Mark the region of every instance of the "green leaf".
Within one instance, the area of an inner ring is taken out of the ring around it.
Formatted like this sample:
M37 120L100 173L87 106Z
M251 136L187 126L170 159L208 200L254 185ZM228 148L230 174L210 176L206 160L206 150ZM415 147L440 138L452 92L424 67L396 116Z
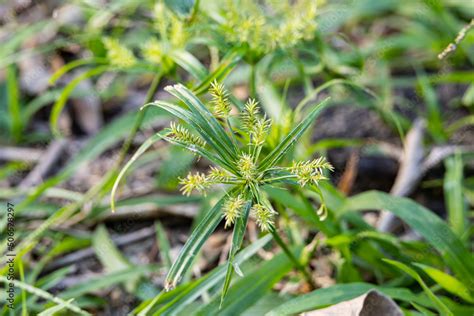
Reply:
M297 125L281 142L261 163L259 166L259 171L267 170L273 166L284 156L291 146L295 144L298 140L314 121L317 116L324 109L328 106L329 97L314 107L304 120Z
M157 242L161 260L166 268L168 269L171 267L172 263L170 253L171 247L164 228L162 224L158 221L155 222L155 223Z
M445 195L446 206L448 213L448 221L452 229L457 235L459 238L464 239L469 223L467 217L467 213L466 204L464 198L462 185L463 179L463 162L460 154L456 154L455 156L447 158L445 162L446 171L443 184L443 187Z
M470 293L469 288L460 281L452 276L438 269L419 263L412 263L421 269L434 281L442 287L447 291L455 295L460 297L466 301L474 304L474 297Z
M217 144L221 144L225 150L226 150L235 158L237 151L235 146L219 122L203 103L188 89L180 84L166 87L165 90L181 100L201 123L201 128L207 132L216 142Z
M61 303L55 306L49 308L38 314L38 316L52 316L57 315L57 313L67 308L67 305L72 303L74 300L75 299L70 299L65 302L66 303Z
M107 59L95 58L92 58L88 59L81 59L75 60L66 64L61 67L50 77L48 82L50 85L54 85L58 79L62 77L65 74L73 69L77 68L81 66L100 63L100 64L107 63Z
M105 288L107 288L115 284L125 282L128 280L157 270L158 267L155 265L149 265L145 266L136 266L115 272L102 275L101 276L86 280L66 290L59 295L66 299L79 297L87 293L93 292Z
M190 15L192 11L195 4L195 0L166 0L164 1L167 7L176 14L180 16L186 17Z
M207 91L209 87L214 80L218 81L222 81L222 79L226 77L229 72L235 67L242 58L245 52L245 48L240 47L236 47L232 49L223 57L221 62L217 68L210 74L196 87L192 90L195 94L199 95Z
M197 313L197 315L241 315L247 309L257 302L261 298L265 296L270 291L274 284L287 274L294 267L284 252L276 255L270 260L263 263L233 285L228 292L225 304L220 309L220 296L216 295L208 305L204 305Z
M110 202L112 211L115 211L115 198L119 183L124 176L127 171L136 160L151 146L159 140L163 138L167 131L162 131L154 135L147 139L138 149L129 161L125 165L121 170L116 179L114 183L113 187L111 191Z
M181 67L188 72L194 77L199 80L204 80L209 75L207 70L198 59L188 52L184 50L174 50L169 55L172 60Z
M0 282L6 284L13 283L15 287L19 288L28 292L34 295L57 304L61 304L65 306L69 310L81 315L91 315L91 314L81 309L75 305L51 294L39 288L37 288L29 284L16 280L10 280L3 276L0 276Z
M184 284L179 286L170 292L162 293L160 297L139 306L138 310L147 309L151 310L152 306L156 304L166 304L156 311L155 315L159 315L176 314L186 307L197 298L215 286L224 279L226 271L227 265L221 265L202 278L201 278L188 284ZM251 257L271 240L272 236L270 235L266 235L251 244L236 255L234 263L237 264L241 264Z
M316 290L307 294L301 295L286 302L270 311L266 316L294 315L303 312L322 308L358 297L372 290L376 290L394 299L401 300L407 302L415 302L421 305L425 305L430 304L430 302L417 295L413 294L410 290L402 288L391 288L383 287L367 283L352 283L348 284L339 284L326 288Z
M20 104L19 85L19 80L17 77L16 69L12 64L6 68L7 85L8 105L8 109L10 121L10 133L14 140L18 142L21 139L22 135L23 126L21 112Z
M221 208L227 196L224 196L216 203L214 207L210 210L199 224L194 230L184 246L175 262L173 264L165 280L165 288L168 290L173 289L178 283L188 269L204 243L213 232L222 219L222 215Z
M234 261L235 256L241 247L247 225L249 215L252 204L252 200L248 200L243 210L242 216L238 218L234 226L234 228L231 247L229 252L229 256L227 264L227 270L222 292L221 295L221 306L228 291L234 270L236 271L240 271L240 269Z
M369 191L352 197L346 200L338 215L341 215L348 211L382 209L388 210L399 217L415 231L423 237L440 253L444 260L453 271L458 278L470 284L474 284L474 260L472 254L466 249L461 241L446 224L446 223L433 213L424 207L406 198L391 196L385 193L374 191Z
M86 79L100 74L108 70L110 66L99 66L89 70L83 73L72 80L63 90L61 94L58 99L53 106L50 117L50 127L52 131L55 135L60 135L57 125L58 120L61 113L64 107L69 96L74 90L79 83Z
M394 266L408 274L418 282L423 289L427 295L435 304L437 308L441 315L446 315L453 316L453 314L447 307L431 290L425 283L416 271L411 268L403 263L397 261L386 259L382 259L383 261L388 263Z

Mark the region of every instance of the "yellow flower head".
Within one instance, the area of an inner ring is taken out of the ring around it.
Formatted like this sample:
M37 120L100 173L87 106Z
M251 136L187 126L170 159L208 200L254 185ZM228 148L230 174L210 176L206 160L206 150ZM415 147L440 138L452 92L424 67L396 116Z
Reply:
M226 118L228 117L232 107L230 102L228 98L228 93L225 88L223 84L219 84L215 79L211 84L211 87L209 91L212 97L212 108L213 112L217 117Z
M241 175L246 181L252 181L255 179L256 173L256 166L253 160L252 156L246 153L243 153L240 158L238 164L238 168Z
M127 68L133 66L137 62L135 57L131 51L127 48L119 43L116 39L110 38L103 38L103 42L107 50L107 57L111 64L123 68Z
M186 178L182 179L180 179L180 183L182 186L180 190L184 194L188 196L192 193L192 191L196 190L205 194L205 190L209 188L212 184L212 182L208 180L206 176L204 174L200 173L193 174L189 173Z
M296 176L300 185L304 186L309 183L316 184L321 180L327 179L323 174L323 170L327 169L328 170L333 171L333 167L324 157L320 157L311 161L293 162L292 167L288 168L291 173Z
M269 208L261 204L254 204L250 210L252 215L255 219L257 224L263 232L264 231L269 231L271 227L272 227L274 223L273 219L276 212Z
M231 225L234 224L235 220L241 216L241 211L243 207L245 202L243 198L239 195L240 196L229 198L226 202L223 209L224 210L225 222L225 228L226 228Z

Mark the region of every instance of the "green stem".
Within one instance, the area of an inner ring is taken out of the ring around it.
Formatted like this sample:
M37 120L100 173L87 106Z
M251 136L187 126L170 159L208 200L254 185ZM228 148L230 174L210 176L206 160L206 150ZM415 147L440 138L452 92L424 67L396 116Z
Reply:
M310 274L307 269L303 266L290 250L278 234L275 228L274 228L270 230L270 231L274 239L277 243L282 249L287 256L294 265L296 269L300 271L306 280L313 289L316 289L317 287Z
M143 122L148 106L144 109L138 113L134 126L132 128L131 132L125 141L120 151L119 156L117 163L118 167L122 163L140 127ZM162 73L155 74L155 76L150 86L143 104L146 104L152 101L152 99L158 89L159 83L162 77Z
M256 99L256 94L257 96L256 89L256 66L253 64L252 63L250 70L250 77L249 81L250 85L250 92L249 90L250 97Z

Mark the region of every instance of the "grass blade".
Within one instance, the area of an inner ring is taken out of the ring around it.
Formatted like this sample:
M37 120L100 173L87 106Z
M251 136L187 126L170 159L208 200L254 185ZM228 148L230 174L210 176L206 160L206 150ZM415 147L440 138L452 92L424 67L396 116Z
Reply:
M443 184L444 192L445 194L446 206L448 213L448 222L455 233L462 239L467 236L465 233L469 224L467 217L466 205L464 200L462 184L463 180L463 162L460 154L456 154L455 156L447 158L445 162L446 171Z
M232 155L236 156L236 149L230 138L214 116L202 102L189 90L181 84L178 84L171 87L169 86L164 89L182 101L194 115L197 118L202 122L201 126L212 138Z
M22 135L23 126L20 106L19 85L18 87L19 82L17 76L15 66L11 65L6 69L7 83L8 109L10 120L10 133L12 138L17 142L21 139Z
M369 191L352 197L348 199L338 215L351 210L382 209L388 210L400 218L429 242L441 255L447 264L459 279L464 280L469 284L474 284L474 260L471 253L466 249L461 241L446 224L443 220L424 207L408 199L404 198L391 196L385 193L374 191Z
M268 261L263 262L262 264L237 282L231 287L227 295L227 303L219 309L220 297L218 294L208 305L204 305L198 312L197 315L241 315L247 309L258 301L261 297L265 296L272 287L277 282L291 270L292 266L291 262L284 253L280 253Z
M64 107L69 96L80 82L86 79L100 74L108 70L110 66L101 66L88 70L72 80L64 89L56 102L53 106L51 113L50 120L50 127L52 132L56 135L60 135L57 125L58 120L61 113Z
M265 159L261 163L259 167L259 171L265 170L273 166L284 156L291 146L295 144L298 140L309 127L314 120L320 112L328 106L328 102L329 98L327 98L313 108L306 118L295 127Z
M433 267L418 263L412 263L421 269L433 280L447 291L453 294L462 298L466 301L470 303L474 304L474 297L470 293L469 288L460 281L452 276L444 272Z
M81 315L91 315L91 314L68 302L51 294L50 293L26 283L16 280L8 280L5 276L0 276L0 282L7 284L9 283L13 283L15 287L19 288L28 292L34 295L42 298L46 300L51 301L57 304L61 304L65 306L69 310Z
M170 252L171 247L164 228L162 224L158 221L155 223L156 233L156 238L158 246L161 259L165 267L168 269L171 267L172 263L171 259Z
M439 298L435 296L435 295L425 283L416 271L411 268L403 263L397 261L386 259L382 259L383 261L388 263L396 267L409 275L417 281L423 289L429 298L434 302L436 306L441 315L453 316L453 314Z
M188 52L184 50L175 50L170 53L170 56L173 61L184 69L194 77L199 80L204 80L208 74L207 70L201 63L198 59Z
M233 234L232 242L231 247L229 253L229 258L227 264L227 270L222 292L221 297L220 306L222 306L225 297L228 291L234 270L240 270L237 263L234 262L235 255L241 247L245 232L249 216L250 211L252 204L251 200L246 203L242 216L238 218L235 224Z
M127 171L136 160L150 147L156 142L163 138L167 131L163 131L156 134L147 139L138 149L129 161L127 162L118 175L114 183L111 193L110 202L112 211L115 211L115 199L118 186L121 180L124 176Z
M191 235L181 251L178 257L172 266L165 280L165 289L168 290L173 289L178 283L184 274L189 268L195 257L202 246L207 239L213 232L222 219L222 215L221 208L227 196L224 196L216 203L214 207L210 210L199 224L193 231Z

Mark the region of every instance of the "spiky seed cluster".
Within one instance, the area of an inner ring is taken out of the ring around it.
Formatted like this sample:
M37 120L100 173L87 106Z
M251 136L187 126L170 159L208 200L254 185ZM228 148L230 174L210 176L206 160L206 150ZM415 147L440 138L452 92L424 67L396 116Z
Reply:
M238 169L241 175L247 182L251 182L255 180L257 166L256 166L252 156L250 154L244 153L243 153L240 158L238 162Z
M319 181L327 179L323 174L323 170L327 169L328 170L332 171L333 169L332 165L323 157L319 157L317 159L310 161L293 162L293 165L287 169L294 175L298 178L298 182L302 187L309 183L318 184Z
M187 144L196 146L205 147L206 143L203 139L198 136L194 135L187 129L180 125L175 123L176 122L171 122L170 127L171 133L170 131L170 136L176 140L182 142L187 143Z
M266 116L261 117L259 114L260 110L258 104L258 102L253 99L249 99L245 105L245 109L241 115L242 124L242 128L249 133L250 139L250 145L259 146L263 145L267 135L268 131L271 126L271 120L266 118Z
M116 39L110 38L103 38L103 42L107 50L107 57L111 64L123 68L127 68L135 65L137 61L135 57L131 51L127 48L119 43Z
M204 174L200 173L193 174L189 173L186 178L180 178L180 182L179 182L182 186L179 190L184 194L188 196L195 190L204 194L206 193L205 191L213 184Z
M261 1L241 0L238 6L232 1L228 1L226 21L222 26L224 36L231 42L244 43L248 44L251 50L258 54L263 54L278 49L287 49L293 47L303 40L308 40L314 37L316 27L317 1L311 0L291 0L281 1L267 0ZM279 23L274 23L275 19Z
M276 212L269 208L261 204L258 203L253 205L250 211L256 222L262 231L269 231L273 225L274 223L273 219Z
M270 119L266 119L266 117L261 118L257 119L256 123L251 130L250 133L251 140L250 141L251 144L257 146L262 146L264 143L269 129L270 129L271 125L271 121Z
M228 98L228 93L225 88L223 84L219 83L215 80L211 83L211 87L209 91L212 97L212 101L211 101L213 113L218 117L222 118L226 118L229 116L231 109L231 104Z
M241 215L242 208L244 207L245 201L242 197L243 196L237 195L239 196L229 198L226 202L223 208L224 212L225 220L225 228L226 228L231 225L234 224L235 220L239 218Z
M241 115L242 125L243 129L250 132L255 125L258 119L259 111L258 102L254 99L250 99L245 103L245 108Z
M208 174L208 178L213 181L217 183L218 182L225 182L229 180L230 179L230 175L224 170L213 166L211 166Z
M162 45L157 39L153 38L144 44L141 51L144 58L148 61L155 64L161 64L163 56L163 49Z

